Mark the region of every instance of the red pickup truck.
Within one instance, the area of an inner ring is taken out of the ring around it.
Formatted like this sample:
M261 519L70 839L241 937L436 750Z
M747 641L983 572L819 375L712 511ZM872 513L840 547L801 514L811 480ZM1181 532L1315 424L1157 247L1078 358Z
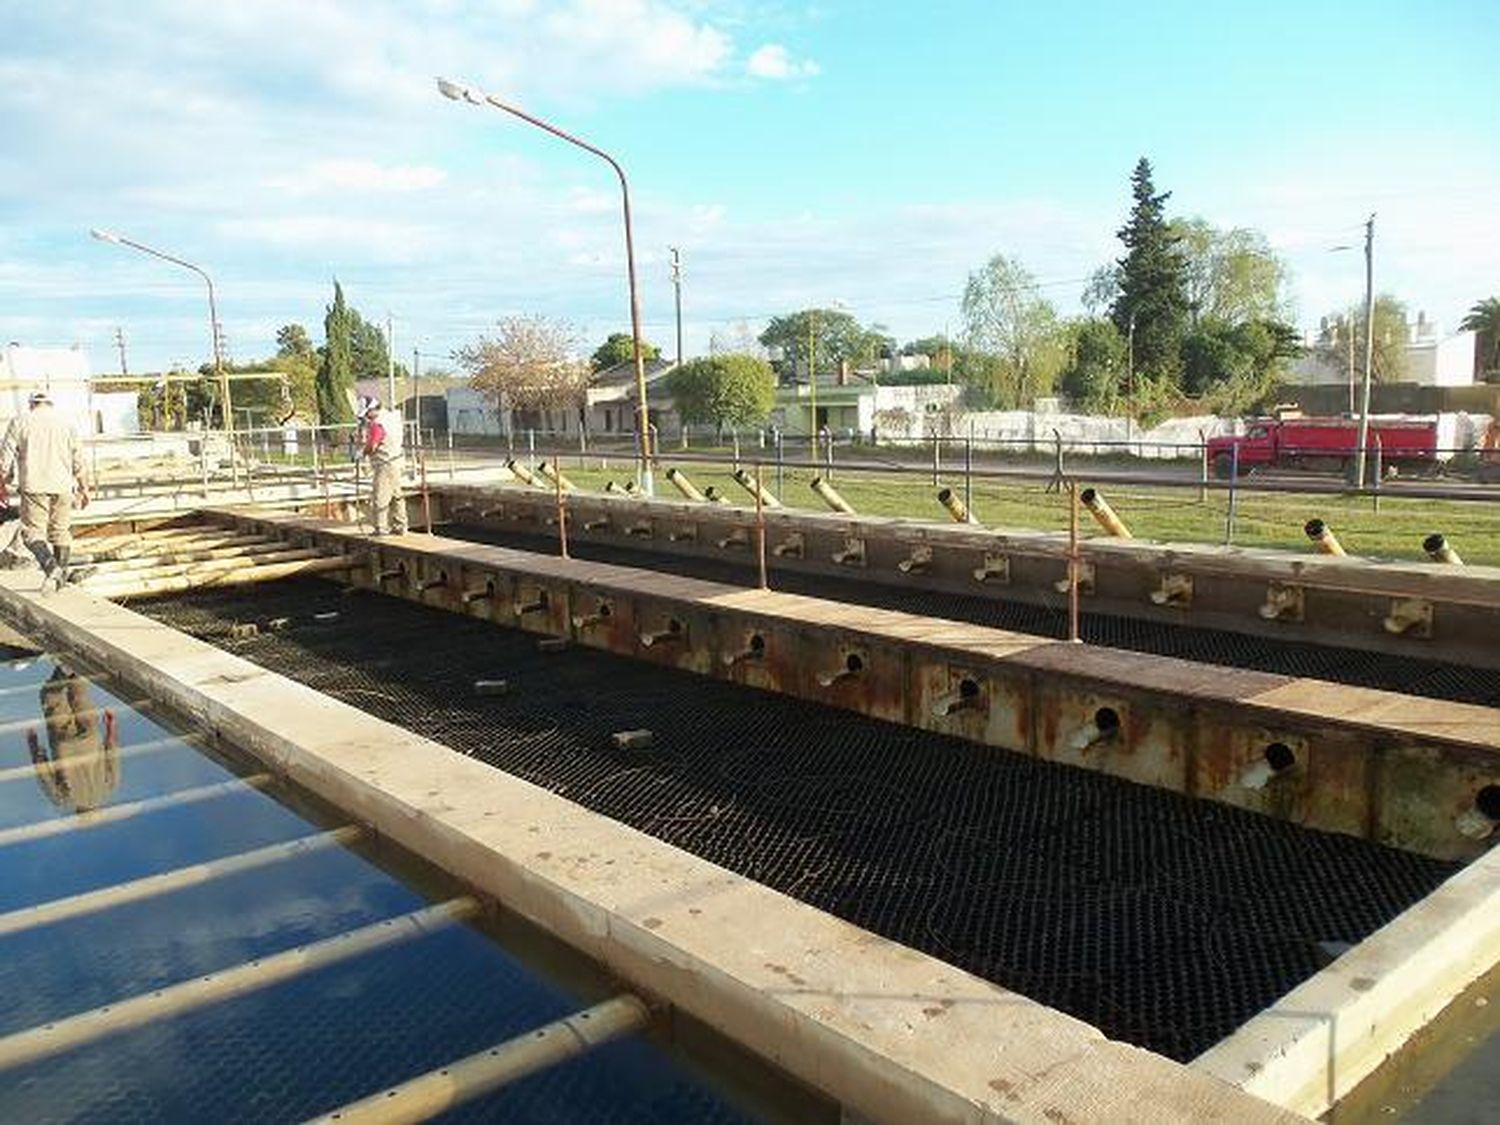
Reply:
M1208 441L1208 456L1216 477L1227 480L1235 468L1234 450L1238 448L1238 470L1240 474L1271 466L1342 470L1354 462L1360 424L1358 418L1304 418L1258 419L1249 423L1245 435L1213 437ZM1430 471L1436 469L1439 459L1438 426L1437 419L1370 419L1367 456L1374 459L1377 444L1382 465Z

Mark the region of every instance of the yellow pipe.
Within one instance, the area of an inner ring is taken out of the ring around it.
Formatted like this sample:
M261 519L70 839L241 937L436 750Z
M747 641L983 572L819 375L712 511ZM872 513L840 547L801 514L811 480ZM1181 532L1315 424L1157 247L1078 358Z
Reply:
M668 481L688 500L701 503L707 502L707 498L697 488L684 473L674 467L667 469L665 474Z
M954 521L960 523L976 524L979 522L968 509L961 498L950 488L945 487L939 490L937 494L938 501L948 512Z
M560 471L555 464L544 460L538 464L538 472L556 485L559 484L564 491L576 491L576 486L564 475Z
M1456 566L1464 565L1460 556L1446 541L1445 536L1440 533L1435 533L1425 538L1423 542L1423 549L1433 561Z
M733 471L732 478L746 490L754 499L758 492L760 501L766 508L781 508L781 502L765 488L757 483L754 478L742 468Z
M477 916L480 904L473 898L462 897L315 942L135 996L0 1038L0 1072L38 1061L135 1028L268 988L273 985L420 937Z
M1345 556L1346 552L1330 528L1320 519L1315 519L1308 520L1304 527L1304 531L1320 553L1337 556Z
M1134 538L1128 528L1095 488L1086 488L1079 495L1080 501L1090 512L1097 522L1110 536L1125 539Z
M535 1073L578 1056L597 1046L648 1027L652 1015L644 1002L630 995L622 995L486 1050L471 1055L313 1119L310 1125L377 1123L384 1125L425 1121Z
M531 471L514 459L510 459L505 462L505 466L520 482L533 486L538 486L539 482Z
M825 503L833 511L843 514L856 515L856 511L834 488L828 481L821 477L814 477L810 483L810 487Z

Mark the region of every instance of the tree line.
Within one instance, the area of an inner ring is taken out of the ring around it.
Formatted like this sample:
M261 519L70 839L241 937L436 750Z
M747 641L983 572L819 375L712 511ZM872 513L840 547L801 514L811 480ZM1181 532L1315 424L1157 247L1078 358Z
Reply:
M893 361L883 383L956 382L971 409L1026 408L1043 396L1061 393L1084 412L1132 414L1146 421L1190 407L1233 415L1261 407L1304 349L1293 326L1288 269L1261 232L1245 227L1218 229L1201 218L1168 216L1169 192L1157 191L1150 162L1143 156L1130 174L1131 206L1117 234L1123 253L1092 273L1080 298L1084 315L1064 319L1021 260L999 252L967 277L959 304L959 335L932 335L900 345L882 324L864 325L843 308L807 308L772 317L758 333L747 322L713 333L708 354L677 365L665 381L681 419L689 423L749 426L765 422L777 388L845 367L864 372L904 356L925 356L926 367L905 372ZM354 382L387 376L386 336L349 304L337 279L323 320L324 342L316 348L300 323L281 327L274 356L230 369L275 377L235 383L235 404L259 417L297 415L327 424L351 421ZM579 408L600 371L634 362L632 335L615 331L584 360L581 337L568 323L543 316L513 316L450 355L458 370L500 409L535 411ZM1362 371L1366 320L1362 303L1324 315L1311 348L1321 362L1337 370ZM1398 382L1405 374L1408 313L1391 294L1379 294L1373 304L1373 379ZM210 412L216 390L206 381L147 392L143 405L168 425ZM1476 302L1460 327L1477 333L1477 372L1500 382L1500 296ZM646 341L642 359L658 361L659 349Z

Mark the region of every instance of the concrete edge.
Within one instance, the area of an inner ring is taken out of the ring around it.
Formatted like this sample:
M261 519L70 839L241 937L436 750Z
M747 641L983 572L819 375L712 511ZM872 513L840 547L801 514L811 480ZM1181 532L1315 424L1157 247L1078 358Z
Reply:
M1287 1122L1298 1118L1211 1076L1113 1040L1075 1019L832 917L542 790L117 606L71 590L42 599L0 574L0 603L5 613L59 645L112 669L407 848L442 867L606 965L629 983L684 1009L873 1120L941 1122L1016 1121L1184 1121Z
M1500 847L1493 847L1438 888L1195 1060L1191 1066L1307 1116L1320 1116L1334 1106L1469 985L1500 962Z

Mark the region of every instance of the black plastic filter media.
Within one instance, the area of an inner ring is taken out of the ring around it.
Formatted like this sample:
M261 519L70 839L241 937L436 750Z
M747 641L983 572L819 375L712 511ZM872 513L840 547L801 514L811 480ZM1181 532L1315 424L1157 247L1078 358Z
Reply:
M790 895L1086 1020L1111 1035L1185 1062L1435 887L1457 866L1111 778L587 649L540 653L535 636L401 601L310 580L236 591L205 591L139 604L141 612ZM649 751L616 751L609 735L641 727L655 732ZM507 679L505 695L476 694L480 679ZM230 636L233 623L260 623L255 636ZM283 616L291 625L274 633L263 626Z

